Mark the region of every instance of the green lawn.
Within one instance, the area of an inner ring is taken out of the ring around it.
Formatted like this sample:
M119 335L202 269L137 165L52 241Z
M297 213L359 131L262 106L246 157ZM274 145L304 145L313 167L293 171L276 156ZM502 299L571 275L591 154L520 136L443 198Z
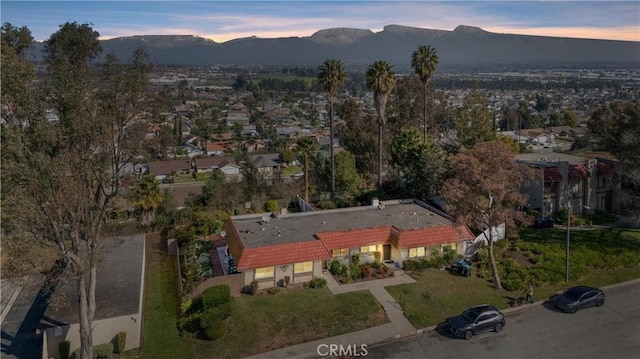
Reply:
M495 305L500 308L508 307L509 299L520 295L519 291L496 290L490 282L478 277L474 274L471 278L467 278L436 269L428 269L416 274L416 283L399 285L385 288L401 304L409 320L418 328L422 328L437 324L449 317L459 313L467 307L483 303ZM640 229L612 228L600 230L577 230L571 232L570 258L574 258L577 263L592 255L598 258L621 258L630 260L640 253ZM592 285L598 287L640 278L640 264L637 263L627 267L621 266L614 268L596 268L592 266L586 266L585 274L578 280L566 284L562 281L554 284L546 284L535 288L534 297L537 301L548 297L559 291L578 284ZM521 236L523 243L543 243L556 251L558 256L564 258L564 247L559 246L566 241L566 232L559 229L549 229L547 230L525 230ZM563 279L564 266L559 269ZM576 265L572 259L572 265Z
M296 344L320 339L363 329L389 322L382 307L368 291L356 292L333 295L327 288L319 289L311 289L253 296L245 295L232 299L232 312L227 333L220 339L213 341L203 341L179 336L176 326L176 319L178 303L175 287L176 269L172 258L157 248L148 245L148 271L144 320L144 342L141 352L143 358L237 358ZM132 353L127 358L138 357Z
M287 166L282 169L282 175L285 176L289 176L299 172L302 172L303 170L304 169L300 166Z

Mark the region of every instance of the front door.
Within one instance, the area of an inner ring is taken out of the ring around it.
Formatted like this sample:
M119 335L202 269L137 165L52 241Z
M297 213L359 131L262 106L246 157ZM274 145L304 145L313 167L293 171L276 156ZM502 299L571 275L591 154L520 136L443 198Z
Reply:
M388 261L392 259L390 257L391 253L391 245L387 244L384 244L383 247L383 261Z

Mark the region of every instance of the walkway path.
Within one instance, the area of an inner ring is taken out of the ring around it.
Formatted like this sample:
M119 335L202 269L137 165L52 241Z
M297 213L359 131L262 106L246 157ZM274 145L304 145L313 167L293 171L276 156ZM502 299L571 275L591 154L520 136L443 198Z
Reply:
M364 344L369 345L403 337L422 333L422 330L417 330L405 316L400 305L383 287L394 285L415 282L410 276L400 270L396 270L394 277L371 280L348 284L339 284L330 273L324 272L321 276L327 280L327 286L331 292L335 294L365 290L369 290L383 307L390 321L385 324L358 331L292 346L254 355L245 359L269 359L292 358L296 359L309 358L317 358L327 351L326 345L340 345L344 347Z

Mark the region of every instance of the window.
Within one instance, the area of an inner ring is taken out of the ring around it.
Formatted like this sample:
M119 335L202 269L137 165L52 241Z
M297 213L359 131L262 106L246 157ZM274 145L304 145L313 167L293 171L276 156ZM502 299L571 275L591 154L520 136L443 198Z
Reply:
M313 270L313 264L312 260L307 262L295 263L294 266L294 274L310 272L314 271Z
M420 257L424 257L425 255L425 247L418 247L416 248L410 248L409 251L409 257L411 258Z
M376 252L377 250L377 245L370 245L366 246L362 246L360 249L360 252L365 253Z
M255 279L259 279L270 278L274 277L274 267L266 267L262 268L256 268L255 271Z
M345 248L341 249L336 249L332 251L332 255L335 257L340 256L345 256L349 254L349 250L348 248Z
M444 251L446 247L447 248L455 251L457 248L457 244L455 243L449 243L451 244L447 244L441 245L441 251Z

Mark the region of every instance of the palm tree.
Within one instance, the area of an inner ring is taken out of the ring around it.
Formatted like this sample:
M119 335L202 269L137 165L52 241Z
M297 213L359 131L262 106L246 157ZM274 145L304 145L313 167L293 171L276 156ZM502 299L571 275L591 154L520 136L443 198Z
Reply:
M366 72L366 84L367 88L373 91L375 108L378 116L379 134L379 151L378 188L381 188L382 184L382 165L383 143L383 128L386 124L386 105L389 95L395 86L395 74L392 70L392 66L385 61L380 60L373 63Z
M309 202L309 155L317 151L317 147L316 143L312 138L308 137L303 137L297 140L298 151L304 155L304 199L308 204Z
M346 76L342 62L334 59L327 59L318 69L318 79L325 92L328 96L329 104L330 134L330 146L331 168L331 197L334 198L335 194L335 171L334 148L334 142L333 105L333 97L346 78Z
M414 68L414 72L418 75L423 85L424 125L424 138L426 142L428 129L427 112L427 98L428 86L435 72L438 62L438 58L436 50L430 46L421 45L416 51L414 51L411 57L412 61L412 67Z
M131 200L133 205L142 209L143 223L148 225L153 215L154 211L158 208L164 197L160 189L160 182L153 176L143 176L137 186L131 194Z

